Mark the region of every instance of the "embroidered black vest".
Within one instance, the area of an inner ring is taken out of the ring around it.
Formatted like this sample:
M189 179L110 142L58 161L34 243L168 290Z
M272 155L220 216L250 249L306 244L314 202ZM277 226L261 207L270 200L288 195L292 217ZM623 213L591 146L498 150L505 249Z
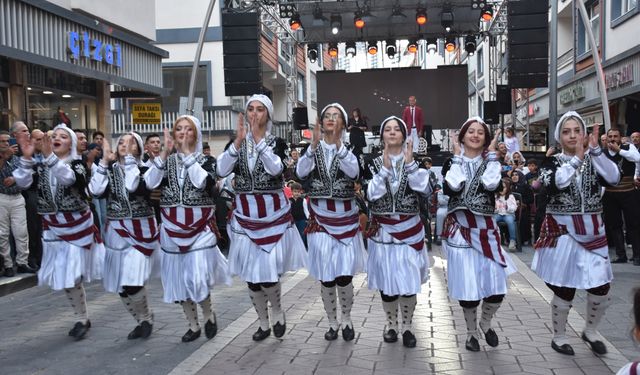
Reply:
M489 161L484 159L470 181L466 181L463 188L460 192L451 191L445 181L444 186L444 192L449 196L448 211L452 212L457 210L466 209L477 215L493 215L495 211L495 192L502 188L502 183L499 184L495 191L489 191L483 185L481 179L487 167ZM448 159L443 167L443 177L447 173L452 163L452 159Z
M172 154L167 159L165 167L165 173L161 185L161 192L160 207L167 207L183 206L190 207L198 207L215 206L216 158L208 158L204 155L200 154L196 160L209 175L206 185L203 189L197 189L190 180L188 173L186 173L182 188L179 184L178 167L183 164L176 154Z
M37 181L38 197L38 214L54 214L58 212L77 212L82 211L88 208L86 192L87 182L87 170L84 163L80 160L74 160L69 164L75 175L76 179L75 183L69 186L62 186L58 184L53 192L52 190L50 176L50 168L44 164L39 164L35 167L38 177ZM64 163L60 159L57 163Z
M107 170L108 181L107 200L107 211L106 215L108 219L122 219L141 218L154 216L154 212L150 202L150 192L146 187L145 181L142 177L148 168L146 167L140 167L140 180L136 192L130 192L126 189L125 182L125 175L123 170L112 162Z
M410 188L408 181L408 175L403 167L397 192L393 195L391 186L389 182L385 181L387 192L381 198L374 201L370 201L369 208L371 213L378 215L407 214L419 214L419 200L418 195L414 190ZM383 165L382 155L373 160L371 165L376 174L380 171Z
M311 175L310 190L308 194L311 198L330 198L340 200L350 200L355 198L354 180L348 177L339 167L340 162L336 153L329 168L327 168L323 146L319 146L314 154L315 164L316 166Z
M576 176L573 177L569 186L563 189L557 188L555 184L555 171L565 163L558 154L544 160L540 173L540 178L544 186L548 188L548 202L546 208L547 214L565 214L602 213L601 189L602 184L597 174L592 162L589 154L585 154L583 163L580 168L581 178L579 186Z
M264 164L260 158L257 159L252 173L249 169L247 144L247 140L244 140L240 147L238 158L234 168L234 186L236 193L267 192L277 192L282 190L284 185L282 174L275 176L271 176L265 169ZM267 146L273 149L277 146L276 143L277 138L273 135L269 134L265 139Z

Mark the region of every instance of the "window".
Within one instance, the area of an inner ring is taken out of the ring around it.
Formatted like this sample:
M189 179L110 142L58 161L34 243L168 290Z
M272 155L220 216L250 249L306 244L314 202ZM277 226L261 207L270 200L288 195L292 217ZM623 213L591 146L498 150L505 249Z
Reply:
M306 84L304 75L298 73L297 78L297 101L300 102L305 103L306 101Z
M293 54L293 50L292 46L288 44L281 41L280 44L280 56L288 62L289 62L290 59L292 54Z
M317 86L316 77L315 73L310 73L310 78L309 82L310 86L310 96L312 108L315 109L317 108Z
M590 24L594 35L595 41L597 46L600 46L600 5L598 1L595 1L584 5L586 6ZM588 39L588 35L584 27L580 14L579 9L576 9L577 37L577 55L580 56L590 51L591 49Z
M476 51L477 59L477 66L478 78L482 77L484 72L484 64L483 49L479 49Z
M611 19L612 21L611 26L614 27L620 24L625 21L632 16L638 13L638 0L611 0Z
M478 113L479 117L484 118L484 100L480 94L479 93L477 102L478 106Z
M177 112L179 109L180 97L188 97L190 78L192 68L190 64L189 66L167 66L163 67L163 87L170 90L169 95L162 98L162 107L163 111L172 112ZM203 103L209 103L207 92L207 69L205 65L198 66L196 74L196 84L194 97L199 98L203 98Z

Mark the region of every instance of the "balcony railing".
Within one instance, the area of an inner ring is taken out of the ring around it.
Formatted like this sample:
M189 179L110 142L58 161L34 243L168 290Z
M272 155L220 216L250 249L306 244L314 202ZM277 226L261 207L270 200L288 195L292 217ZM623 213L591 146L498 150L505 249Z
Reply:
M140 134L145 134L156 133L161 135L164 128L171 129L175 121L180 115L178 112L163 112L161 115L161 122L156 124L141 124L133 123L133 118L131 115L127 118L126 114L122 110L112 111L112 131L114 135L125 133L133 130ZM203 117L201 126L203 133L212 132L230 132L235 131L238 113L229 107L223 107L221 108L205 108L203 112Z

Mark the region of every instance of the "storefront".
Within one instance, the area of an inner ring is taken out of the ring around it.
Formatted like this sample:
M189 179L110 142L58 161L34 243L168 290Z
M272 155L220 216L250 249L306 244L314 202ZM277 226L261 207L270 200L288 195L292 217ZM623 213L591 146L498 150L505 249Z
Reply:
M0 27L0 128L7 129L13 121L23 120L32 128L49 129L61 122L70 122L72 127L92 131L99 130L110 132L111 98L134 96L158 97L163 93L161 60L169 54L138 35L80 12L75 12L45 1L25 0L8 0L0 3L0 23L6 27ZM126 9L113 9L114 12L126 12Z

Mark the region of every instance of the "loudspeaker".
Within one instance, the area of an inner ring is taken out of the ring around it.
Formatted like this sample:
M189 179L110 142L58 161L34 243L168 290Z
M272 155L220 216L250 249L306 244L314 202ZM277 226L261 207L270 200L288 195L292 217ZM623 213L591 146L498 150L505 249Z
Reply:
M262 92L262 74L260 54L260 39L259 16L258 12L238 13L223 12L221 16L223 47L223 59L225 91L226 96L244 96Z
M293 108L293 112L292 117L294 130L300 130L309 129L307 107L299 107L297 108Z
M509 87L506 85L497 85L496 88L497 114L511 114L511 93Z
M497 108L497 102L495 101L485 101L483 104L484 119L485 123L492 125L498 124L499 122L499 118Z
M548 87L548 69L549 65L548 46L549 20L548 22L549 0L513 0L509 2L507 18L508 38L508 79L510 88L523 88ZM501 114L503 108L499 108Z

